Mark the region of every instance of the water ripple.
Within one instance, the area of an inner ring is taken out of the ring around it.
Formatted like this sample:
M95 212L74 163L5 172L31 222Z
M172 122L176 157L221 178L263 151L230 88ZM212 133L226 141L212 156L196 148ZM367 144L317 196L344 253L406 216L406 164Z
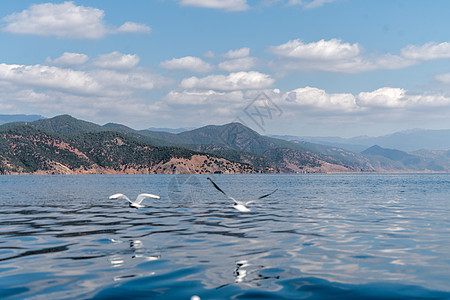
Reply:
M176 190L168 188L173 176L64 176L2 177L3 196L0 200L0 298L15 299L29 298L38 299L108 299L112 298L157 299L189 299L193 294L205 299L253 298L284 299L450 299L449 277L450 227L448 197L449 175L369 175L272 175L220 176L221 187L246 196L258 194L262 190L279 187L276 194L252 206L250 213L241 213L232 208L229 202L208 185L205 176L196 177L201 189L194 194L199 197L182 202L183 196L172 202L161 187L172 194ZM108 196L118 190L130 195L149 190L162 195L162 200L148 200L144 209L136 210L128 207L126 203L108 200ZM27 186L18 193L14 190Z

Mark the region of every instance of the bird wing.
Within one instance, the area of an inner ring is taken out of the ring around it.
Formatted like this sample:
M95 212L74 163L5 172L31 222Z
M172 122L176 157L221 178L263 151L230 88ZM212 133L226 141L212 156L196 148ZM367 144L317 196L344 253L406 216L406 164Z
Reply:
M161 198L157 195L146 193L141 193L143 194L139 194L136 199L135 203L139 204L146 198L150 198L159 199Z
M233 201L237 204L243 204L241 203L225 193L221 188L208 177L207 179L211 182L216 189L222 193L228 198Z
M133 203L126 195L119 193L112 195L108 198L111 199L123 199L129 201L131 203Z
M271 195L277 191L279 189L276 189L270 193L266 194L261 196L256 199L245 202L245 205L267 197Z

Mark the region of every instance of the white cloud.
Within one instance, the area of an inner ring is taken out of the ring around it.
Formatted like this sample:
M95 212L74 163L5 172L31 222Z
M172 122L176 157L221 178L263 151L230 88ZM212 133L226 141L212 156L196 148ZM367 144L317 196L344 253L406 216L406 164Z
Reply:
M406 106L407 102L407 98L405 96L406 90L399 88L384 87L371 92L361 92L358 96L358 101L359 105L363 106L380 107L402 107Z
M67 68L63 68L41 65L16 65L0 64L0 83L5 82L14 86L51 91L57 91L70 94L97 96L108 96L112 97L126 95L131 95L138 90L150 90L154 88L157 83L160 86L165 84L164 79L153 74L138 70L131 70L127 72L118 72L111 70L93 70L79 71Z
M435 76L435 79L442 83L446 84L450 84L450 73L447 73L443 74L439 74Z
M365 55L362 50L362 47L357 43L352 44L343 42L337 39L332 39L327 41L323 39L317 42L305 43L298 39L276 46L269 47L269 51L277 57L277 61L270 63L274 68L291 71L321 71L347 73L359 73L377 70L391 70L400 69L415 65L422 61L438 59L450 58L450 43L428 43L421 46L409 45L402 49L400 55L394 55L389 53L381 55Z
M123 54L119 52L115 51L107 54L100 55L98 59L94 63L94 65L102 68L109 69L114 69L118 70L123 69L130 69L134 67L138 64L140 59L139 56L130 54Z
M284 70L301 71L313 71L317 70L330 72L353 73L359 73L383 69L387 69L391 70L404 68L416 64L416 61L400 56L388 54L378 56L374 55L368 56L362 55L362 48L357 44L344 43L340 40L332 39L328 41L322 40L310 43L304 43L298 39L289 41L282 45L270 47L269 51L276 55L278 60L270 64L275 68Z
M229 59L234 59L241 58L249 56L250 52L250 49L246 47L243 48L235 50L230 50L223 56Z
M219 69L224 70L229 72L240 71L245 71L250 69L254 67L256 63L256 58L250 57L242 57L244 58L239 58L225 61L218 64Z
M246 0L181 0L180 4L184 6L190 6L208 8L218 9L222 9L228 11L243 11L249 9L249 7Z
M296 105L314 107L329 110L345 110L349 111L352 110L357 109L356 102L356 98L351 94L329 94L322 90L317 88L309 87L299 88L285 94L287 103Z
M307 86L307 87L295 89L284 93L278 97L279 105L284 106L308 108L316 108L325 111L340 111L346 113L353 113L363 112L369 115L371 111L399 109L405 111L418 108L433 107L444 107L450 105L450 98L438 93L433 94L429 93L417 94L411 93L404 89L388 87L383 87L373 91L367 92L361 92L357 95L346 93L328 93L324 90Z
M106 26L103 20L105 13L101 10L93 7L77 6L71 1L58 4L48 3L31 5L29 8L19 13L12 14L3 18L7 25L2 28L3 31L19 34L26 34L48 36L56 36L62 38L89 39L98 39L108 34L130 32L150 32L150 28L145 25L128 22L116 29L108 29L112 26Z
M182 80L181 87L188 89L201 89L226 91L250 89L257 89L266 88L270 86L274 83L274 79L269 76L269 75L253 71L249 72L241 72L231 73L227 76L223 75L211 75L203 78L193 77Z
M361 92L358 96L358 105L366 107L398 108L404 108L408 109L429 107L446 106L450 105L450 99L444 95L436 93L412 94L401 88L396 88L384 87L371 92Z
M277 89L230 90L208 89L184 89L170 92L158 101L158 106L168 115L179 117L183 116L183 121L193 124L213 124L230 122L238 117L251 126L255 124L243 113L243 109L249 105L262 92L283 111L283 117L276 119L276 124L289 128L301 126L311 127L327 127L331 130L335 127L362 133L359 129L367 126L375 128L380 121L396 124L410 122L414 123L419 117L424 121L428 120L443 119L450 108L450 98L438 93L430 94L426 93L415 94L399 88L384 87L376 90L354 94L348 93L329 93L322 89L307 86L284 92Z
M12 114L19 108L21 113L38 113L48 116L65 113L100 121L110 122L112 117L117 118L117 122L122 121L126 124L130 124L140 116L142 120L147 120L149 116L158 117L158 108L149 99L148 93L157 87L163 87L167 85L169 80L158 75L149 72L143 68L137 68L114 70L110 69L98 68L93 64L84 64L81 70L44 65L16 65L2 63L0 67L0 106Z
M174 59L163 61L160 65L164 68L171 70L184 70L188 71L202 73L211 71L215 68L208 63L197 57L187 56L180 58L172 58Z
M215 53L212 51L210 50L206 52L203 56L206 58L210 58L210 59L215 57Z
M144 73L135 71L126 73L113 71L114 70L92 70L89 74L97 80L103 87L115 92L115 94L122 93L131 93L133 89L139 89L150 90L155 87L155 82L154 77L149 74Z
M229 72L244 71L248 70L254 67L258 59L249 56L250 52L250 48L245 47L235 50L230 50L226 53L222 55L224 58L228 59L218 64L219 69L224 70Z
M327 3L331 3L337 0L314 0L310 1L300 0L289 0L287 4L288 6L295 5L302 5L304 8L309 9L317 8L322 6Z
M353 58L359 55L361 51L360 46L357 44L342 43L342 41L337 39L332 39L328 41L323 40L306 44L297 38L286 43L278 46L271 47L270 50L273 54L283 57L300 59L329 60L339 60Z
M409 45L402 49L401 53L403 57L408 59L415 60L430 60L446 58L450 58L450 43L445 42L443 43L428 43L421 46Z
M151 32L151 28L148 26L144 24L142 24L131 22L126 22L117 29L117 32L120 33L149 33Z
M100 87L98 83L87 73L80 71L49 66L39 65L10 65L2 63L0 66L0 81L4 81L13 83L17 85L40 87L41 88L49 88L59 90L63 90L75 93L97 93Z
M172 91L167 94L163 99L164 102L173 105L216 105L219 103L230 105L230 103L237 103L242 104L244 97L243 91L221 92L211 90L203 91L194 91L184 90L182 91Z
M79 53L64 52L61 56L53 60L49 58L46 61L46 63L51 64L62 66L70 66L81 65L87 62L89 58L87 55Z

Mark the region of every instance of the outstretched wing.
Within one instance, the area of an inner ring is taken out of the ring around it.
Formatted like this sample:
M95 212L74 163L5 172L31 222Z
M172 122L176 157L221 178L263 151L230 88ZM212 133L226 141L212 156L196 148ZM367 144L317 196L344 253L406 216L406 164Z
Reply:
M135 203L139 204L146 198L150 198L159 199L161 198L157 195L147 193L143 193L138 195L136 200Z
M239 202L232 197L228 195L215 183L208 177L207 179L211 182L216 189L222 193L228 198L233 201L237 204L241 204Z
M279 189L276 189L270 193L266 194L261 196L256 199L245 202L246 206L248 204L256 201L267 197L271 195L277 191Z
M131 203L133 203L128 197L123 194L119 193L112 195L108 198L111 199L123 199L129 201Z

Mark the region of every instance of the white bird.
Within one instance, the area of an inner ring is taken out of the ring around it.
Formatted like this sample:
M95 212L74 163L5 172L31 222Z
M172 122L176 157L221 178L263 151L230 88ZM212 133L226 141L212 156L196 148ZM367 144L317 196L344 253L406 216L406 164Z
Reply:
M137 209L145 207L140 203L146 198L149 198L160 199L160 197L156 195L145 193L139 194L136 199L135 201L131 201L128 197L123 194L119 193L116 194L112 195L108 198L111 199L123 199L128 201L129 203L130 201L129 206Z
M245 206L251 203L269 196L276 192L279 189L276 189L272 192L259 197L256 199L243 202L244 201L239 201L228 195L221 189L218 187L216 183L215 183L208 177L207 179L212 183L214 187L222 193L228 198L234 202L233 207L239 211L244 212L248 212L251 210Z

